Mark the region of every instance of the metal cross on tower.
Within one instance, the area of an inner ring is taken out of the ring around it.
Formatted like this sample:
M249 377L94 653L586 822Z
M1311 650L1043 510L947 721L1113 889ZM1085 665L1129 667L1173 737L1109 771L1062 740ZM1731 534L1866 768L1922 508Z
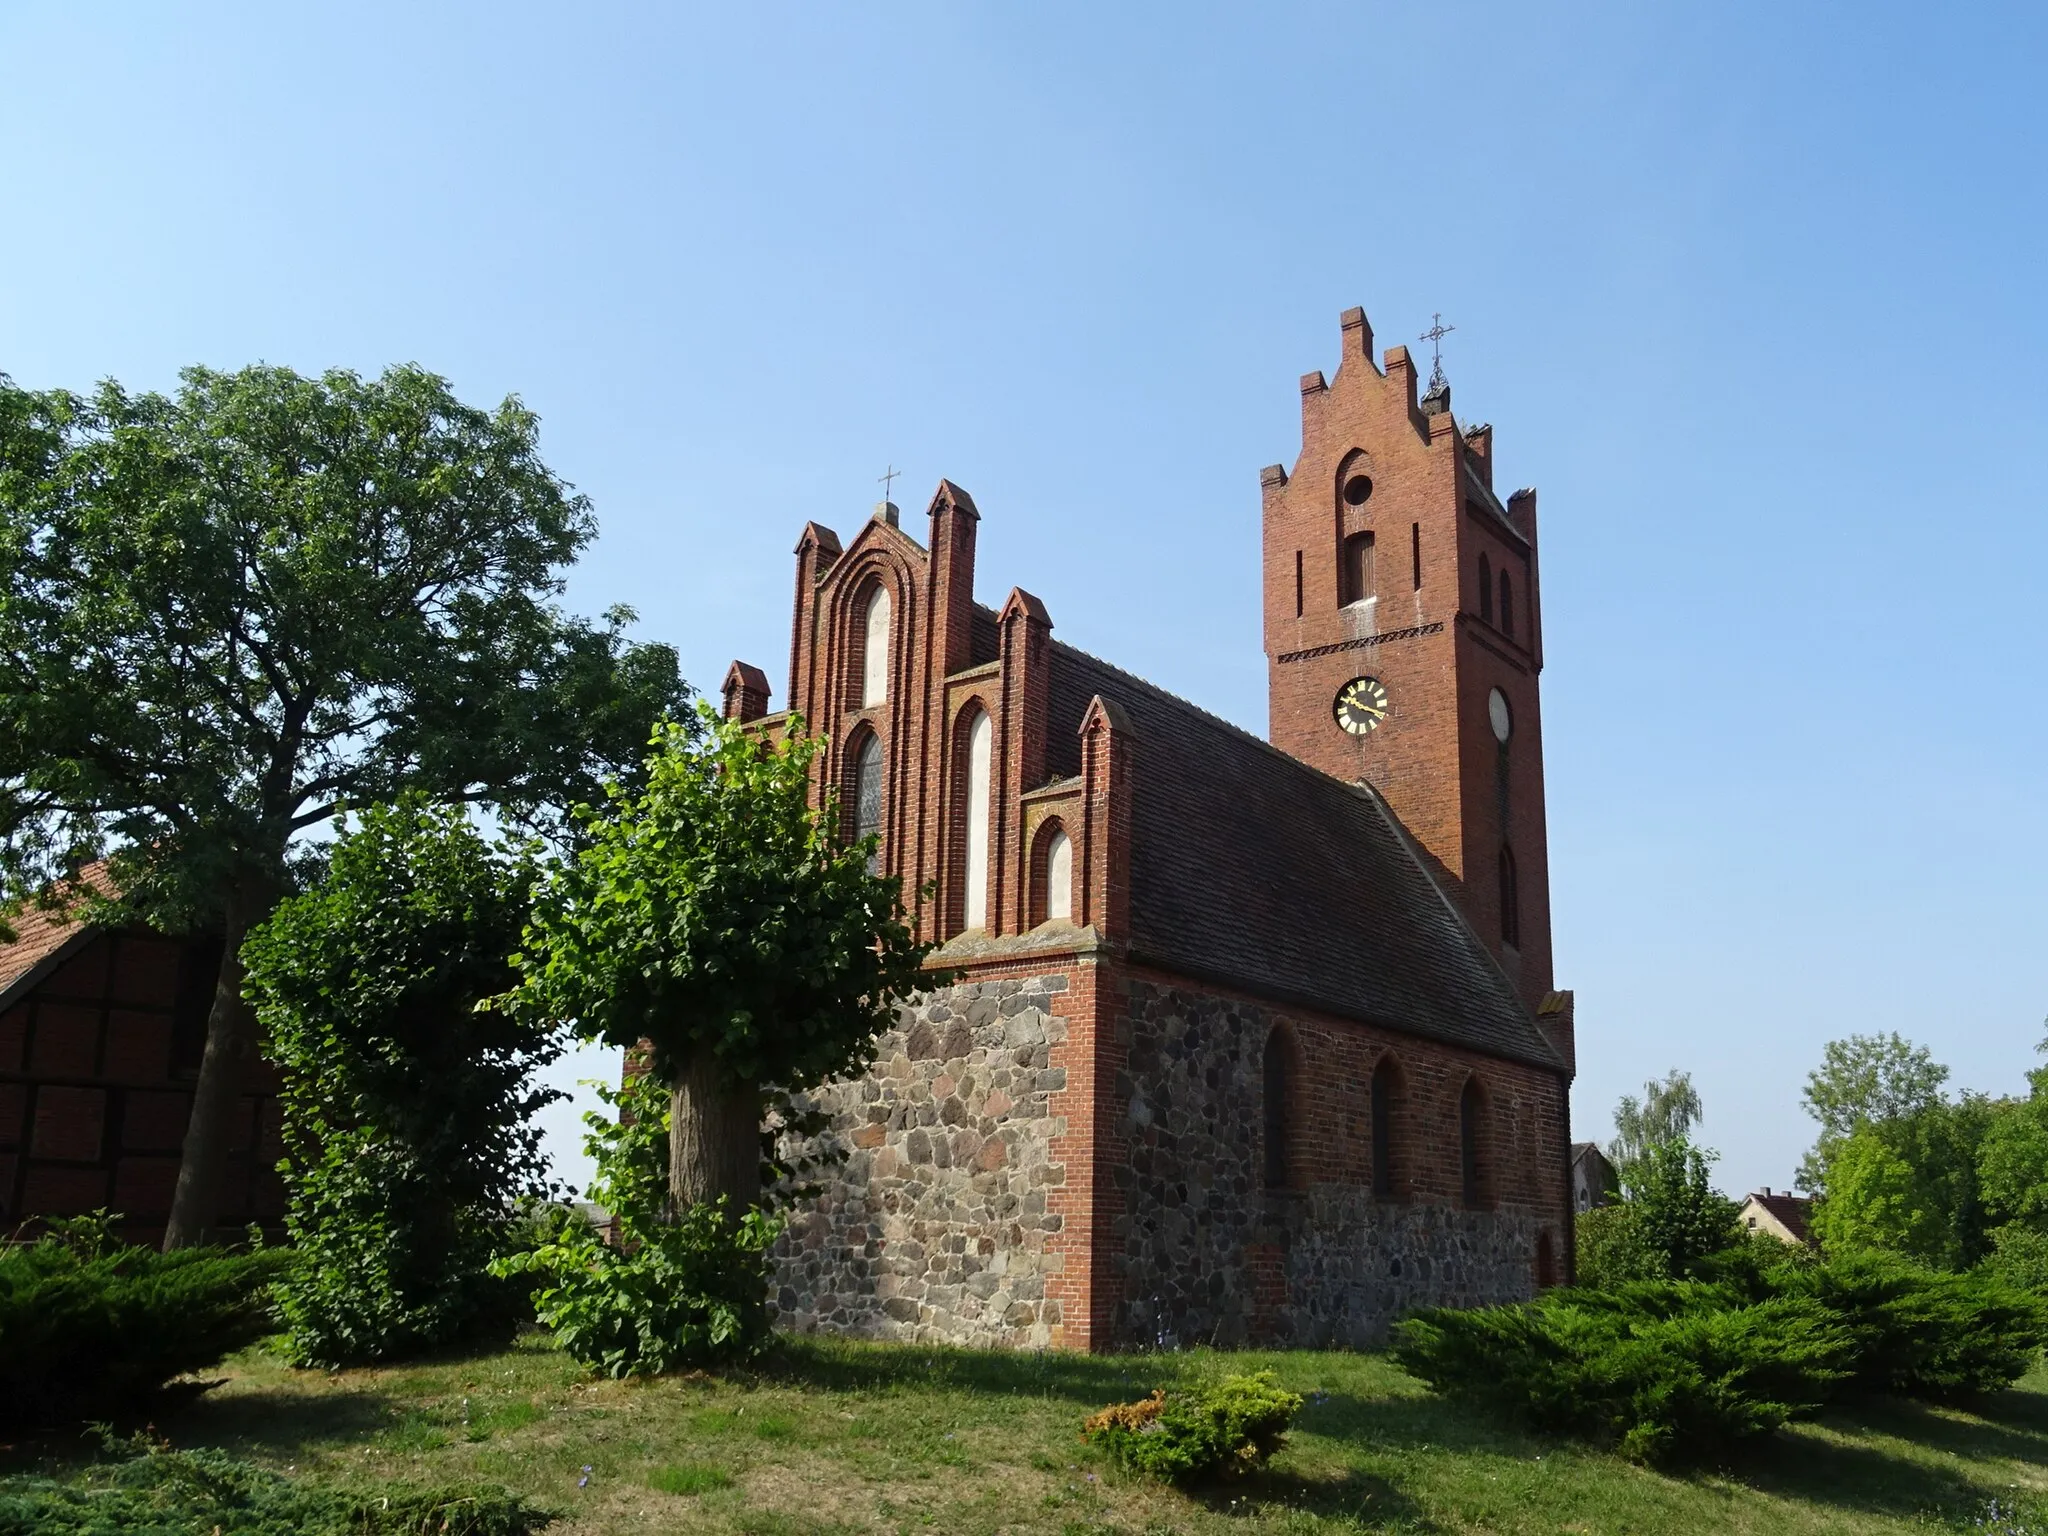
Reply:
M885 487L884 503L892 501L893 480L899 477L902 472L894 470L892 463L887 469L885 475L878 478L878 483L883 483Z
M1440 313L1434 313L1432 327L1422 332L1418 339L1431 341L1433 346L1433 369L1429 384L1430 391L1448 385L1441 366L1441 339L1454 331L1456 326L1443 326Z

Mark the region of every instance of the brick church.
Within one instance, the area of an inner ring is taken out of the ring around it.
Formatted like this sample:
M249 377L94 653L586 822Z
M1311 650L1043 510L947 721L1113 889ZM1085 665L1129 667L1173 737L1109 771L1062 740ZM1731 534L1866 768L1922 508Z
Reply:
M881 868L902 877L918 930L962 979L906 1003L865 1076L819 1092L846 1161L782 1239L776 1299L784 1326L920 1340L1093 1349L1180 1343L1370 1344L1407 1308L1522 1299L1572 1268L1568 1093L1574 1070L1572 994L1553 991L1539 692L1541 609L1535 493L1495 491L1490 426L1460 427L1440 376L1422 391L1405 347L1377 362L1364 313L1345 313L1338 371L1304 377L1299 459L1261 472L1269 728L1263 740L1057 639L1045 604L1017 588L995 610L975 602L976 504L942 480L920 543L886 503L849 541L812 522L798 540L788 706L831 740L821 766L853 835L879 834ZM735 662L723 686L726 713L774 729L765 674Z

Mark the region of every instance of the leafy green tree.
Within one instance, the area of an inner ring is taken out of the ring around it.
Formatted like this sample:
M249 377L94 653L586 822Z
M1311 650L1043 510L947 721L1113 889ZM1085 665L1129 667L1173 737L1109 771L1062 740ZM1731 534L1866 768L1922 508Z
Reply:
M533 1112L560 1094L533 1086L532 1073L559 1054L559 1033L478 1002L507 990L536 872L530 850L493 847L460 809L413 801L371 810L340 829L324 876L305 893L285 900L244 944L247 986L282 1074L288 1223L300 1260L278 1289L297 1362L333 1366L418 1352L509 1323L505 1287L487 1268L505 1247L514 1203L549 1193Z
M165 1245L195 1243L216 1216L244 1065L255 1049L253 1017L242 999L240 943L288 891L300 840L346 805L384 801L412 788L526 822L596 796L603 776L637 766L651 725L685 696L670 649L627 643L623 609L594 626L557 608L562 571L594 534L589 506L541 462L535 417L514 398L487 412L462 404L442 379L410 366L370 379L256 366L231 374L191 368L176 395L22 390L0 375L0 898L37 891L83 861L110 852L124 899L166 931L213 930L226 939Z
M782 739L770 741L703 708L704 732L696 738L673 724L658 733L644 791L611 788L607 808L584 823L585 845L540 889L520 960L524 979L510 1006L573 1024L587 1037L646 1052L652 1070L671 1091L670 1199L676 1215L725 1195L740 1210L755 1205L760 1194L760 1127L770 1094L799 1091L858 1068L901 997L939 979L921 968L932 946L914 941L901 915L900 881L869 872L870 843L842 843L834 804L810 805L810 767L821 745L794 719Z
M782 1228L782 1218L759 1209L739 1209L725 1196L677 1211L669 1193L671 1095L665 1085L644 1073L630 1073L619 1089L599 1088L613 1115L586 1114L586 1150L597 1166L590 1196L612 1219L604 1234L579 1215L559 1220L530 1248L503 1256L494 1267L501 1276L540 1276L534 1312L570 1355L594 1369L616 1378L724 1363L756 1352L771 1336L766 1255Z
M1649 1142L1645 1151L1622 1167L1622 1202L1580 1213L1576 1223L1579 1284L1596 1289L1608 1289L1631 1281L1679 1279L1694 1274L1702 1261L1742 1242L1745 1235L1736 1224L1737 1205L1712 1189L1710 1169L1718 1157L1678 1134Z
M1827 1166L1834 1146L1852 1135L1859 1126L1910 1117L1939 1103L1950 1069L1934 1061L1927 1048L1913 1045L1895 1032L1881 1035L1855 1035L1826 1044L1822 1064L1809 1075L1804 1094L1805 1107L1821 1128L1816 1144L1803 1161L1798 1177L1800 1187L1817 1192L1824 1190Z
M1741 1238L1736 1223L1737 1205L1713 1190L1710 1170L1718 1155L1696 1147L1681 1134L1655 1142L1622 1173L1624 1196L1633 1216L1635 1244L1660 1272L1645 1278L1679 1278L1687 1275L1699 1260L1731 1246Z
M1996 1117L1987 1130L1979 1157L1979 1176L1988 1217L1994 1221L2021 1226L2048 1235L2048 1065L2029 1073L2030 1096ZM2037 1049L2048 1054L2048 1040Z
M1979 1156L1992 1127L2008 1109L1976 1094L1953 1103L1939 1099L1915 1112L1863 1123L1831 1148L1813 1221L1813 1235L1829 1253L1875 1250L1903 1255L1940 1268L1958 1270L1976 1263L1988 1251L1989 1239L1978 1174Z
M1703 1115L1702 1102L1687 1072L1674 1068L1665 1079L1646 1081L1642 1100L1624 1094L1615 1110L1616 1137L1609 1143L1609 1156L1619 1175L1653 1148L1664 1143L1688 1137Z

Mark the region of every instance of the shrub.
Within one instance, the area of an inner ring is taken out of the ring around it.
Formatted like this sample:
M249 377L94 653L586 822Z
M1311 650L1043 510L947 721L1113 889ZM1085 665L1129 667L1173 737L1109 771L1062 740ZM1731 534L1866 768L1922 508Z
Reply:
M53 1225L53 1232L34 1243L0 1248L0 1424L43 1428L123 1414L141 1405L174 1376L207 1367L271 1329L270 1284L290 1261L283 1250L228 1251L217 1248L187 1248L168 1254L118 1243L110 1236L118 1218L105 1212Z
M1782 1298L1747 1304L1725 1287L1696 1282L1639 1282L1612 1292L1556 1290L1528 1304L1468 1311L1432 1309L1396 1326L1396 1359L1441 1392L1471 1400L1529 1425L1610 1445L1633 1459L1658 1464L1711 1461L1821 1405L1853 1365L1853 1341L1821 1305L1809 1300Z
M1609 1291L1559 1290L1519 1306L1423 1313L1397 1326L1397 1360L1440 1391L1474 1401L1537 1428L1580 1436L1656 1463L1711 1460L1831 1401L1884 1392L1936 1400L2006 1387L2024 1373L2048 1332L2048 1303L1986 1275L1947 1275L1879 1255L1759 1269L1756 1250L1731 1250L1719 1281L1640 1282Z
M1175 1483L1188 1484L1241 1475L1259 1467L1284 1444L1286 1432L1304 1400L1280 1387L1270 1371L1251 1375L1234 1375L1206 1385L1153 1393L1149 1399L1111 1406L1084 1421L1082 1439L1101 1447L1120 1467Z
M780 1222L757 1209L735 1214L724 1198L670 1215L667 1193L669 1095L661 1083L637 1074L618 1090L600 1089L619 1117L585 1116L593 1131L585 1144L600 1168L591 1196L614 1216L610 1239L582 1219L563 1222L528 1251L499 1259L493 1270L503 1276L526 1274L544 1277L534 1299L536 1315L575 1359L614 1378L723 1363L756 1353L771 1336L766 1253L780 1232Z
M532 1073L560 1051L555 1032L509 1013L475 1006L507 987L535 873L529 852L492 846L460 809L410 802L370 810L340 832L320 883L283 903L244 946L249 988L282 1074L289 1230L302 1260L280 1292L296 1364L338 1365L403 1356L462 1340L510 1336L524 1297L488 1270L506 1244L509 1206L549 1193L531 1112L560 1094L533 1086Z
M1576 1276L1579 1286L1596 1289L1610 1289L1635 1281L1663 1277L1663 1265L1651 1262L1642 1250L1635 1228L1633 1207L1618 1203L1584 1210L1576 1215Z
M1774 1271L1769 1280L1781 1294L1809 1297L1824 1306L1857 1342L1857 1366L1843 1393L1888 1393L1939 1400L2003 1389L2024 1374L2048 1334L2048 1303L1983 1272L1955 1274L1926 1269L1908 1260L1877 1254L1855 1254L1805 1270Z
M488 1487L425 1489L399 1486L372 1491L336 1489L289 1479L213 1450L178 1452L157 1447L67 1481L32 1476L0 1477L0 1536L156 1536L175 1531L210 1532L214 1536L397 1536L401 1533L435 1533L439 1536L526 1536L546 1523L546 1516L507 1490Z
M2015 1288L2048 1295L2048 1233L2025 1225L2009 1224L1995 1230L1991 1235L1994 1250L1983 1266L1986 1272Z

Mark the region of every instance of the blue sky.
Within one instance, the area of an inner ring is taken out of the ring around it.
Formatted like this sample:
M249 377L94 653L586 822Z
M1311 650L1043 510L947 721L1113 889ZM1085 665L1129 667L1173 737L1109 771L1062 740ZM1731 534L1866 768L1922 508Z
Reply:
M1726 1189L1786 1184L1811 1132L1797 1095L1827 1038L1893 1028L1930 1045L1969 1088L2020 1090L2048 1003L2043 449L2047 134L2037 103L2048 13L2033 7L1292 6L430 7L34 7L0 1L0 367L28 386L170 386L180 365L431 366L477 402L516 392L540 412L549 461L595 500L604 533L571 582L579 606L629 602L708 689L738 655L785 681L792 543L806 518L852 530L891 463L912 518L943 474L979 501L981 596L1034 590L1066 639L1262 731L1256 470L1297 452L1297 375L1336 363L1339 311L1363 303L1385 345L1443 316L1458 414L1495 423L1499 477L1543 491L1546 739L1558 979L1580 997L1576 1133L1605 1136L1616 1095L1676 1065L1696 1074Z

